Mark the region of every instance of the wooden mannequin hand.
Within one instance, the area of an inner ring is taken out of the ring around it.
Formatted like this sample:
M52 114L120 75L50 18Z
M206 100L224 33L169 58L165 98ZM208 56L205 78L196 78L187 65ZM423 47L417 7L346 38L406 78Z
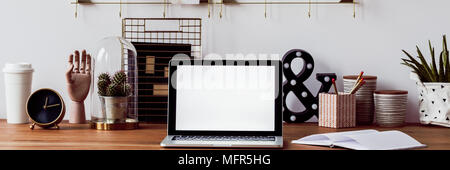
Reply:
M91 57L88 53L87 55L85 50L83 49L81 59L81 68L80 65L80 53L77 51L70 55L68 60L69 64L69 68L66 73L66 78L68 86L68 92L70 97L72 101L77 102L83 102L86 98L89 92L91 80Z
M76 51L68 57L69 68L66 72L66 77L68 92L70 97L72 101L70 110L69 123L85 123L85 113L84 102L89 92L91 80L91 57L88 53L87 55L85 50L82 51L81 61L80 60L80 52ZM80 61L82 66L80 68Z

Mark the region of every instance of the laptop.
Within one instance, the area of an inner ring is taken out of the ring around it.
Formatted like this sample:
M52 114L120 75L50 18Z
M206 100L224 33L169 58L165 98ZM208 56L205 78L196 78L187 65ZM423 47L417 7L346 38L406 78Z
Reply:
M277 60L214 60L172 59L169 64L168 130L168 134L160 145L164 147L211 147L254 148L283 148L282 127L282 78L281 61Z

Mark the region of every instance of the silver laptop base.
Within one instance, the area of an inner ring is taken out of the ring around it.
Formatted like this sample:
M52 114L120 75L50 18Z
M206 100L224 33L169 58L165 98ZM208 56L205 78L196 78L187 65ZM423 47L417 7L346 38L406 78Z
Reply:
M220 139L216 139L210 140L202 138L198 139L190 139L186 138L176 139L181 137L179 136L169 135L161 142L161 146L166 147L201 147L222 148L220 147L233 148L283 148L283 140L281 136L272 136L273 140L266 140L271 137L254 137L250 136L248 139L250 140L242 140L242 138L239 140L232 140L239 137L228 136L228 138L222 140Z

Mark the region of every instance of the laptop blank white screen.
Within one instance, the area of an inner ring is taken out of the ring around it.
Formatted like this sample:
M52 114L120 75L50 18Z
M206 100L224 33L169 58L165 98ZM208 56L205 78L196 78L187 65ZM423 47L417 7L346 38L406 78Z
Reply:
M198 131L275 131L275 92L275 66L213 66L191 65L178 65L176 72L176 109L175 130Z

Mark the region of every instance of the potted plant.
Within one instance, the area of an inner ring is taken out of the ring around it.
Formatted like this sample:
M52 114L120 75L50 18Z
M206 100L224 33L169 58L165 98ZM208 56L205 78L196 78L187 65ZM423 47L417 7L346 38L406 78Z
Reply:
M403 51L407 56L407 58L402 58L402 64L412 68L411 78L417 81L417 84L419 92L420 122L423 124L432 124L450 127L450 98L450 69L449 52L447 47L446 36L443 36L442 51L439 56L435 56L435 50L430 41L429 42L429 47L431 58L431 63L428 63L420 49L416 46L418 55L417 59L404 50Z
M128 108L128 98L131 93L131 86L127 82L127 76L124 71L120 71L115 73L112 77L107 73L103 73L98 76L98 92L102 107L102 111L105 116L108 123L122 123L126 121L126 119Z

